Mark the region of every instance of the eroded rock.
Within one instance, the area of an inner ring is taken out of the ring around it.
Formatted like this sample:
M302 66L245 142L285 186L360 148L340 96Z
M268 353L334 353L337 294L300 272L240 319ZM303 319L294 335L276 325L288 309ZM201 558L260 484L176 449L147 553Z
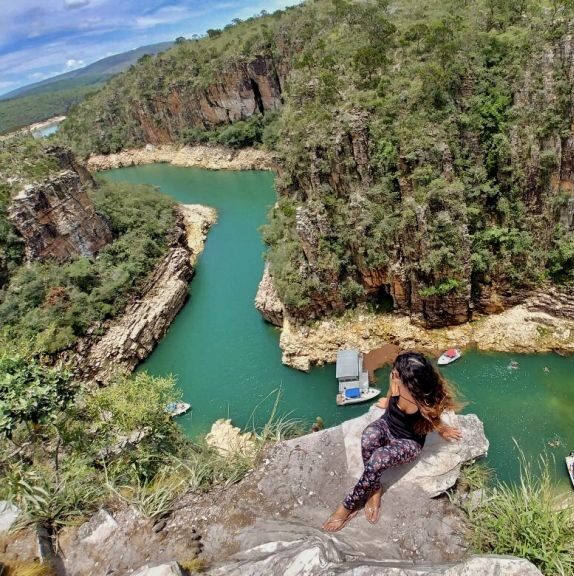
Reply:
M9 531L20 514L20 510L15 505L8 501L2 500L0 503L0 534L4 533Z
M205 439L208 445L213 447L223 456L228 456L238 453L246 455L253 455L257 449L255 441L251 433L242 433L238 427L233 426L230 419L218 419L212 426L211 431L207 434Z
M249 149L233 150L218 146L207 146L203 145L179 147L174 145L167 144L159 146L153 146L148 144L144 148L126 149L118 153L106 155L93 155L88 159L87 164L90 170L98 171L129 166L143 165L153 163L169 163L177 166L188 167L198 167L210 169L253 170L273 170L275 166L275 157L270 153L263 150Z
M162 564L154 567L144 566L136 572L135 572L133 576L184 576L177 562L171 562L168 564Z
M37 184L27 184L11 201L8 212L9 218L25 240L27 258L31 260L41 260L52 258L63 260L78 255L91 257L112 240L111 230L102 217L97 214L91 201L82 185L80 174L72 169L61 171L57 176Z
M284 313L284 308L273 282L269 269L269 264L265 264L263 276L258 288L255 300L255 306L262 315L265 320L276 326L280 327L283 325Z

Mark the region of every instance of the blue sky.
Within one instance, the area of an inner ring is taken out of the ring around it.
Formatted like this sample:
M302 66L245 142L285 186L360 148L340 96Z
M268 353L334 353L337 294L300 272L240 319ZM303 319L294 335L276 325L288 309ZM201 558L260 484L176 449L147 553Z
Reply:
M209 28L220 28L235 18L246 18L265 10L270 12L288 5L297 4L298 0L60 0L2 0L0 15L0 94L37 81L84 66L107 56L144 45L202 33Z

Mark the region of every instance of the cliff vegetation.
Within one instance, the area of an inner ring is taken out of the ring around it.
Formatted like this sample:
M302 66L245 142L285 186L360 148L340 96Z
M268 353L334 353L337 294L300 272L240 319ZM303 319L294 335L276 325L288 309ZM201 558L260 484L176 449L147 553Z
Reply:
M61 196L65 193L68 180L62 180L60 165L55 155L47 153L43 144L30 137L6 140L0 153L0 268L3 273L0 277L0 325L6 337L27 343L36 353L51 353L68 348L91 327L116 315L138 291L160 257L166 252L175 223L175 206L172 200L150 187L100 181L94 184L86 173L87 182L78 189L87 191L87 197L95 208L96 215L104 221L111 231L111 242L103 246L96 256L77 254L68 258L53 258L51 252L60 253L54 248L44 257L35 257L24 263L25 243L14 222L14 217L9 218L9 206L17 192L29 186L31 190L40 189L41 195L34 198L34 209L40 210L46 200L42 182L62 182L62 187L55 190ZM79 226L80 246L84 245L89 226L84 222L74 222L73 227ZM52 239L51 222L37 227ZM37 229L31 239L39 242ZM21 226L27 225L29 221L22 217ZM28 203L27 197L21 201Z
M289 316L304 322L367 301L378 307L395 307L428 326L462 323L472 318L473 310L490 312L518 301L543 282L572 283L574 258L572 96L574 77L571 36L573 8L568 0L510 2L486 0L452 1L377 0L355 3L344 0L320 0L232 25L201 40L181 40L170 52L143 60L77 108L62 127L61 137L82 154L113 151L146 143L217 141L237 146L259 144L276 149L279 157L278 200L264 233L271 275Z

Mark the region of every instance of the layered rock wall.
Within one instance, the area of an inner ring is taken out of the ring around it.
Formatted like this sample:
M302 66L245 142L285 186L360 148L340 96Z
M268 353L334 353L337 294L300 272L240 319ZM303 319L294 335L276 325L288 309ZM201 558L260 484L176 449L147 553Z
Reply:
M284 307L279 297L269 270L269 265L266 263L262 279L259 285L255 300L255 306L260 312L265 320L278 327L283 326L284 314Z
M82 183L82 177L86 182L89 177L73 169L67 169L41 183L27 185L13 198L9 207L9 218L25 241L27 257L32 260L41 260L49 258L64 259L79 255L92 257L112 239L111 230L102 217L96 213L93 205Z
M216 220L216 210L202 206L188 205L182 207L177 231L170 249L157 266L152 276L143 288L139 297L129 304L121 316L106 327L104 335L100 338L88 337L81 340L71 361L77 374L85 379L105 383L119 370L130 372L144 359L148 356L164 335L177 314L183 306L188 296L188 284L193 275L195 260L202 250L205 237L209 228Z

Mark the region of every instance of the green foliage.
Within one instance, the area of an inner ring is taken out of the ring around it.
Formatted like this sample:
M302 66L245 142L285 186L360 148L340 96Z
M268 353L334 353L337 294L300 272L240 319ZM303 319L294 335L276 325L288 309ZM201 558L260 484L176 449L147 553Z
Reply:
M158 260L166 250L169 235L175 223L174 202L150 187L119 184L103 181L90 194L96 208L110 223L115 239L111 244L103 248L95 259L78 257L66 263L38 262L14 270L8 283L0 294L0 322L14 338L33 342L37 351L51 353L68 348L93 324L114 316L124 308L130 297L138 291Z
M114 151L144 143L149 132L167 130L172 138L188 143L217 143L232 147L262 145L276 152L282 169L276 184L282 209L272 211L264 232L268 260L280 296L292 315L302 320L331 306L338 310L378 296L370 276L393 283L399 273L405 290L440 298L470 286L472 295L480 294L483 285L495 284L504 291L532 287L547 279L572 282L571 233L556 226L561 208L554 205L558 160L554 143L570 136L572 81L564 72L568 65L563 51L573 10L571 2L477 0L470 2L401 0L391 6L385 1L316 0L294 8L212 30L206 39L180 42L172 50L141 62L73 112L61 135L82 153ZM270 74L279 77L284 105L279 113L262 116L256 110L251 118L205 127L189 114L165 115L165 101L174 96L187 103L217 84L225 74L251 63L255 57L263 57ZM303 208L316 237L309 238L296 228L295 211ZM145 114L146 126L132 114L135 108Z
M67 114L70 109L86 98L95 93L99 86L100 85L73 86L46 93L29 95L6 100L0 100L0 134L9 132L53 117Z
M40 524L53 528L79 520L114 496L109 490L110 485L122 485L127 490L137 492L146 487L140 498L148 511L160 509L166 494L159 488L173 472L170 460L186 451L186 442L180 430L165 411L166 404L179 397L173 378L154 378L142 372L132 377L120 375L108 387L90 392L80 391L65 373L44 367L31 357L20 356L16 371L13 358L7 357L0 365L0 378L15 389L9 395L2 390L3 408L14 406L17 412L7 440L0 440L0 495L13 501L23 510L21 525ZM76 394L74 404L70 402L72 392ZM20 375L21 382L14 378L14 374Z
M10 439L18 425L28 422L34 425L44 424L54 421L73 399L78 388L68 374L58 369L44 367L19 354L11 354L4 352L0 356L0 435Z
M449 279L435 286L431 286L420 291L421 296L426 297L439 296L443 296L450 293L458 290L461 286L460 281L456 279Z
M489 489L478 507L468 510L470 528L469 537L475 552L517 556L533 562L546 576L564 576L574 571L574 506L570 496L563 494L559 496L550 475L550 463L544 457L535 468L521 456L521 483L511 485L498 482L494 488Z

